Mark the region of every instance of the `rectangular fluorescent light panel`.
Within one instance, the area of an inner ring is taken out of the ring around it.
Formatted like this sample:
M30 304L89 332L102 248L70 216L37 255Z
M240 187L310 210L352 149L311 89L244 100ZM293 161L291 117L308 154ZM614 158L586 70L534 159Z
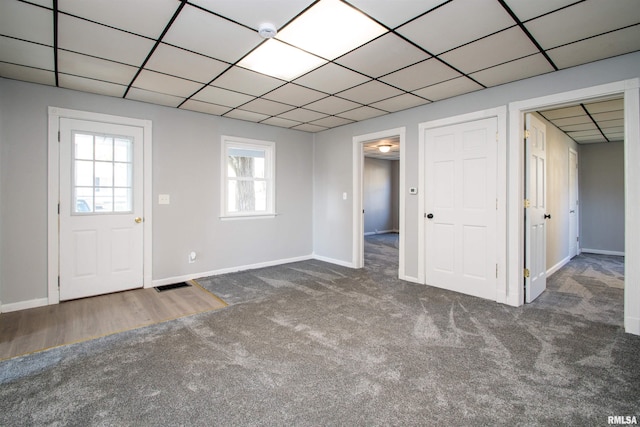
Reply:
M264 74L284 80L290 81L313 69L325 64L327 61L274 39L270 39L257 48L238 63L239 66Z
M352 7L338 0L322 0L319 2L289 24L278 33L277 38L306 51L322 57L328 60L332 60L381 35L387 32L387 29Z

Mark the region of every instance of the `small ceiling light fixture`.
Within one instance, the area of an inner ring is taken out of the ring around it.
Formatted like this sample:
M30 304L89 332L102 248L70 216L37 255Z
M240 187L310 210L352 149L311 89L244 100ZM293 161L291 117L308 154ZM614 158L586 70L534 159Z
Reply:
M389 152L392 146L387 144L382 144L384 145L380 145L377 147L380 152L385 153Z
M259 26L258 32L261 37L265 39L270 39L276 36L277 35L277 31L276 26L270 23L264 23Z

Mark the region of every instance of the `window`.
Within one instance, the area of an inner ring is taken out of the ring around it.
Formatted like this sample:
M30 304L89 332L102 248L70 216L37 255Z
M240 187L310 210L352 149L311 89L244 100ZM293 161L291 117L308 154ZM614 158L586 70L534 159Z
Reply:
M222 147L222 217L275 216L275 142L252 140L222 136Z

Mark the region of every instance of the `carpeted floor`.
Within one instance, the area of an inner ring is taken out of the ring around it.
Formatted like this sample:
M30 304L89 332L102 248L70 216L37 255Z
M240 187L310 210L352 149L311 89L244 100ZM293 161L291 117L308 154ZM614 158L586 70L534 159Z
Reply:
M397 262L387 258L395 243L392 236L367 239L366 269L354 270L317 261L307 261L220 276L198 282L230 303L227 308L11 360L0 363L0 425L97 425L139 426L322 425L367 426L385 425L533 425L607 425L609 415L640 415L640 337L629 335L617 326L531 305L517 308L397 280Z

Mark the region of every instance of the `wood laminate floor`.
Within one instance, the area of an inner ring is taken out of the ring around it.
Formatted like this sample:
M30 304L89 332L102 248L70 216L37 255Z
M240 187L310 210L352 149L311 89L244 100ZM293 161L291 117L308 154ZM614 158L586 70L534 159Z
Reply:
M192 286L158 292L153 288L139 289L64 302L59 304L0 314L0 360L6 359L58 346L95 338L189 315L225 307L226 303L191 280Z

